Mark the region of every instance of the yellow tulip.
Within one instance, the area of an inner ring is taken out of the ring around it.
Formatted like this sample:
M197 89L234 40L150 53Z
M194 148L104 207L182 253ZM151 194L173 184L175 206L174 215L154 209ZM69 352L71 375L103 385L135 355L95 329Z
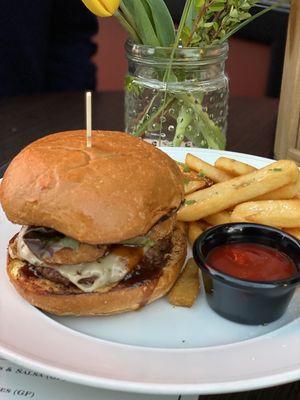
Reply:
M119 6L120 2L120 0L82 0L86 7L93 13L98 16L103 17L109 17L113 15L115 13Z

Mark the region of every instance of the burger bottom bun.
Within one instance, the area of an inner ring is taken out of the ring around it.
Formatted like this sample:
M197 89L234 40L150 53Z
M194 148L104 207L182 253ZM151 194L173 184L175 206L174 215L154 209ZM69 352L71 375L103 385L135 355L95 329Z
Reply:
M187 247L185 234L181 229L176 227L172 236L172 250L159 278L129 286L124 286L120 284L107 291L84 293L78 290L71 290L62 285L51 282L48 280L23 273L22 268L25 264L22 260L17 259L13 259L8 255L7 271L10 279L18 293L31 304L43 310L53 314L60 315L89 316L87 315L110 315L135 310L160 298L166 294L171 288L176 280L183 266L186 256L186 247Z

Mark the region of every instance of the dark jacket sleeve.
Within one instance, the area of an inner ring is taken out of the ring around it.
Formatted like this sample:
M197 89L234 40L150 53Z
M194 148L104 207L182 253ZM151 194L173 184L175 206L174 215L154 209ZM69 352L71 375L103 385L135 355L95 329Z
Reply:
M47 80L46 85L48 90L71 90L94 89L96 84L95 71L95 67L91 61L92 56L96 50L96 45L91 41L91 37L97 32L98 28L97 18L91 13L86 8L80 0L54 0L52 10L46 70L46 74Z

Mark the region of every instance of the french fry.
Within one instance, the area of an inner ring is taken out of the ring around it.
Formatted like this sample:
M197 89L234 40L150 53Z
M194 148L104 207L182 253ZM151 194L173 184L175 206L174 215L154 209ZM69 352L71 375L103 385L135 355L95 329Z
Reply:
M239 176L247 174L255 171L258 169L248 164L232 159L225 157L220 157L216 160L215 165L215 167L227 173L232 176Z
M204 220L198 220L197 222L202 229L204 231L212 227L213 226Z
M180 168L181 172L184 172L185 166L186 165L182 162L176 161L177 166ZM188 168L189 171L189 167L185 167Z
M284 231L295 237L299 240L300 240L300 228L285 228Z
M188 231L188 226L189 224L185 222L179 221L177 221L176 226L179 228L187 235Z
M213 226L218 225L229 223L231 222L231 216L230 212L226 211L222 211L220 212L207 217L205 217L205 221L209 223L209 224Z
M220 212L264 194L294 182L298 179L299 172L295 162L288 160L281 160L249 174L234 178L230 180L216 184L208 188L198 191L186 196L185 204L178 210L178 220L185 221L195 221Z
M199 269L194 260L191 257L187 262L185 267L183 271L177 280L175 284L167 296L169 303L175 306L188 307L192 307L197 298L200 291Z
M300 200L270 200L266 201L253 201L240 204L235 207L231 215L231 222L247 222L258 223L277 227L290 228L296 228L300 227Z
M254 199L252 200L279 200L292 199L299 196L300 192L300 173L297 180L295 183L290 184L278 189L271 192L265 194Z
M295 196L295 199L300 199L300 187L298 187L297 190L297 192ZM299 169L299 181L300 179L300 167ZM300 183L299 184L300 186Z
M177 163L183 175L185 194L188 194L193 192L197 190L203 189L212 185L213 185L214 182L207 177L203 176L192 170L188 167L188 165L178 162Z
M189 180L184 182L184 190L185 194L189 194L201 189L203 189L207 187L207 184L205 180L203 179L201 180Z
M199 235L203 233L204 230L199 222L192 222L188 224L188 240L191 246L193 246L193 244L196 239Z
M207 177L212 180L212 181L217 183L226 181L232 178L232 176L223 171L222 171L197 157L193 156L192 154L188 153L186 156L185 164L189 166L188 167Z
M196 180L203 181L204 176L203 178L202 174L200 177L199 174L195 171L191 170L189 166L186 164L177 162L177 164L179 167L182 173L184 178L190 180Z
M203 177L202 176L200 177L197 172L191 170L188 172L182 172L184 179L195 181L200 180L198 181L203 181Z

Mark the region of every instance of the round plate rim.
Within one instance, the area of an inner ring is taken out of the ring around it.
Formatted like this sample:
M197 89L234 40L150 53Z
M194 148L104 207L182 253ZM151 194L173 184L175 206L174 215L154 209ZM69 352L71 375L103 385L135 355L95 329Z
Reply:
M172 383L142 382L95 376L65 369L50 364L45 360L40 362L33 354L30 358L3 341L1 337L1 327L0 329L0 355L13 362L65 380L86 385L127 392L145 393L154 394L212 394L233 392L257 389L285 383L300 379L300 363L293 364L283 370L278 369L269 375L258 377L256 376L242 379L201 383L180 383L176 384ZM252 156L244 153L228 152L212 150L189 148L160 148L171 155L175 152L184 154L189 151L201 154L208 152L215 155L224 155L251 160L265 163L273 161L272 160L256 156ZM300 322L299 319L288 325L296 325L296 331L300 326ZM257 343L263 340L264 335L256 340L252 340ZM143 351L150 352L156 349L148 348ZM122 348L123 345L118 344L116 347ZM292 332L292 338L296 333ZM172 349L167 349L172 353ZM182 348L180 353L183 353Z

